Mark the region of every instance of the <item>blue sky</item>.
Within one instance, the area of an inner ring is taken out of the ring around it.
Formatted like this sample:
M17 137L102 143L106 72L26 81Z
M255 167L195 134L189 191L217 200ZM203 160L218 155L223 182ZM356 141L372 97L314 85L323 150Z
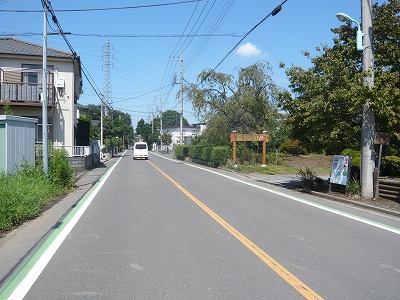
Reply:
M181 4L114 10L75 12L57 12L57 10L74 9L109 8L140 6L185 2L185 0L116 0L112 1L78 0L50 0L51 4L64 31L73 33L68 39L95 83L99 92L103 90L104 73L103 68L103 48L107 39L106 34L119 35L123 37L108 37L111 47L111 84L113 105L115 109L131 114L134 128L142 117L147 122L152 114L157 115L163 101L163 110L172 109L180 111L179 101L176 97L180 86L172 84L174 76L180 82L180 67L178 57L183 53L184 63L184 79L189 82L196 82L196 77L203 69L213 69L238 42L244 35L274 9L283 0L206 0ZM248 36L231 55L215 71L236 75L240 67L246 67L258 61L265 61L271 64L273 71L273 81L284 89L289 84L283 69L279 69L279 62L284 62L287 66L294 65L306 68L310 66L308 60L302 55L302 51L308 51L314 54L317 46L326 44L331 45L334 36L329 29L341 26L335 15L342 11L358 21L361 17L361 0L288 0L277 15L268 18ZM4 37L8 34L41 33L43 29L43 14L32 12L17 12L21 10L42 10L42 5L40 0L0 0L0 34ZM84 91L79 101L82 105L101 103L88 82L84 78ZM68 51L68 47L60 37L52 35L48 40L48 46ZM197 123L189 102L184 100L184 116L191 123ZM42 39L41 35L23 36L15 36L41 45ZM202 36L186 38L179 38L183 33L214 34L219 35L211 37ZM140 37L126 37L134 34ZM101 36L81 36L93 34ZM174 37L159 37L165 35Z

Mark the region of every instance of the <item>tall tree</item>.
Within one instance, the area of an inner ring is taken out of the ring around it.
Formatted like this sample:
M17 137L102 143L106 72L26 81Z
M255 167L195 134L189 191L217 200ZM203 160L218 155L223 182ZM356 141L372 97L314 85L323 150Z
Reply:
M373 8L374 22L375 82L375 87L370 90L362 85L362 53L356 50L356 29L349 24L331 30L335 35L333 47L317 47L318 56L312 58L307 51L303 54L310 59L312 67L305 69L295 66L286 69L286 73L289 79L291 92L280 93L279 102L282 108L288 112L287 120L293 137L302 141L305 146L311 151L331 153L338 153L345 148L359 149L360 145L362 106L364 102L368 98L372 100L371 106L376 116L376 131L389 132L393 138L394 143L398 145L400 140L400 71L399 67L400 49L400 25L399 21L400 1L390 0L381 5L375 4Z
M163 126L176 126L180 125L180 113L176 111L172 110L165 110L167 111L163 112ZM189 124L186 118L183 117L183 125L189 125ZM160 119L158 118L157 118L158 120Z
M191 101L198 118L207 122L207 128L204 134L205 141L209 143L221 144L222 143L229 143L229 136L231 131L235 130L242 133L259 133L265 130L273 136L272 140L277 141L278 133L282 117L277 109L275 97L278 90L271 77L271 69L268 63L258 62L248 67L239 69L237 80L231 75L221 73L204 71L198 76L198 83L189 85L186 90L186 94Z

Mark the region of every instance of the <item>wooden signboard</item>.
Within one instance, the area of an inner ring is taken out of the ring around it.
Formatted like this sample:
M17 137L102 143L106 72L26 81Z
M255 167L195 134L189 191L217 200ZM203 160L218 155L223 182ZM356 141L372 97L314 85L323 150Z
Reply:
M230 142L233 143L233 161L235 165L236 163L236 142L263 142L262 159L262 164L266 166L266 144L269 140L269 136L267 133L257 134L239 134L235 132L232 132L230 138Z

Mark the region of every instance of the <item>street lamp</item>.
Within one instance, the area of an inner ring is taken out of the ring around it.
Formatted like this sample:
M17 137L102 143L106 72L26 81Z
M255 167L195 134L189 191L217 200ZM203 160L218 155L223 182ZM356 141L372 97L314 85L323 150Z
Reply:
M373 199L374 195L374 180L375 158L374 142L375 134L375 118L374 113L370 107L370 99L366 99L362 109L362 121L361 144L361 198ZM369 88L374 88L374 62L373 64L374 59L372 47L372 34L373 30L371 9L372 5L371 0L362 0L362 29L357 21L343 13L339 13L336 15L340 22L356 23L358 28L357 35L357 50L362 50L363 85Z
M357 50L362 50L364 49L362 40L363 36L363 33L360 26L359 22L358 22L354 19L343 13L337 13L336 15L339 20L339 21L344 22L350 23L353 22L357 24L357 29L358 27L357 34Z

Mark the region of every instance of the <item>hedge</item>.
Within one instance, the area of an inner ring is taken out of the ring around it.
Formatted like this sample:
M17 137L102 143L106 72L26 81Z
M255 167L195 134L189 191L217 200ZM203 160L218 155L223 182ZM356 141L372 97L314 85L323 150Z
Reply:
M229 157L229 152L228 148L220 146L218 147L213 147L211 155L211 161L215 167L216 167L222 164L225 164L226 161Z
M177 145L175 148L175 155L177 159L183 160L187 157L194 159L198 159L203 161L209 165L216 167L222 164L224 164L229 157L229 150L227 147L219 146L214 147L210 146L200 145Z

